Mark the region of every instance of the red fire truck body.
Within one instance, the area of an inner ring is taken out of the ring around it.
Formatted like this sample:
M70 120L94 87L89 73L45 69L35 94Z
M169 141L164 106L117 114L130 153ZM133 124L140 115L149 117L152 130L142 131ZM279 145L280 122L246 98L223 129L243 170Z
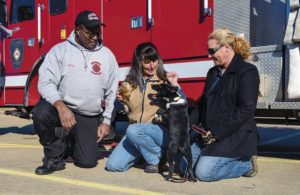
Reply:
M166 69L176 71L179 75L182 88L190 100L195 100L201 95L207 70L212 66L212 62L207 59L206 43L208 34L213 31L213 16L204 11L203 5L206 1L142 0L91 0L87 1L79 0L27 0L2 0L2 5L6 6L7 20L2 22L2 27L7 28L1 31L1 45L0 49L1 57L1 85L0 106L10 106L30 108L36 104L40 97L37 90L37 71L45 55L53 45L65 40L73 29L76 15L84 9L94 10L106 25L102 30L102 37L104 44L110 48L115 54L120 67L120 80L122 80L128 70L134 49L140 42L151 41L157 46L164 61ZM208 7L213 7L213 1L209 1Z
M246 0L242 1L230 0L188 0L184 1L176 0L91 0L87 1L79 0L0 0L0 106L9 106L21 108L22 112L29 113L32 107L36 104L40 97L37 90L38 70L45 56L51 47L60 42L65 40L74 28L74 21L77 14L81 11L87 9L96 12L106 26L101 28L103 43L112 50L116 57L120 67L119 80L123 80L129 68L134 49L139 43L147 41L153 42L157 47L164 61L164 65L168 71L176 71L180 78L180 84L188 98L191 106L201 96L207 71L214 63L207 57L207 37L214 29L223 27L228 28L238 34L245 36L252 46L252 52L255 57L253 62L259 70L261 83L257 109L265 111L284 110L294 111L296 117L300 120L300 104L299 99L292 99L289 95L287 90L290 82L290 61L289 48L296 46L291 43L291 47L283 44L285 32L289 32L293 29L285 29L293 26L291 14L295 15L295 10L300 9L300 3L291 5L289 0L262 0L258 1ZM287 26L287 21L292 24Z

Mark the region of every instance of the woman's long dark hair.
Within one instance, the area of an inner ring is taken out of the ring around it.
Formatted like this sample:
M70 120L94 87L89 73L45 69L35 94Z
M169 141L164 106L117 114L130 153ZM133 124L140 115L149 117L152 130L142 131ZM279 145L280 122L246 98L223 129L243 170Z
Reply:
M130 83L135 89L137 86L142 87L143 83L143 62L147 63L151 61L153 62L157 60L158 60L158 66L157 71L156 73L159 78L165 81L167 80L166 77L166 71L163 66L163 62L157 50L156 46L149 42L146 42L139 44L136 48L133 55L131 67L127 76L126 77L125 81Z

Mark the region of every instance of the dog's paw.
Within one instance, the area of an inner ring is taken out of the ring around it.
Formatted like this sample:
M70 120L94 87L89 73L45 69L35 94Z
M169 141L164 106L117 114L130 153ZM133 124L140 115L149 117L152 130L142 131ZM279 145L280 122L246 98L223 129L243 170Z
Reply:
M153 120L154 123L161 123L163 119L162 120L162 116L156 113L155 114Z
M167 181L172 181L174 179L172 177L168 176L166 176L165 179Z
M197 182L197 179L194 177L188 177L188 181L193 182Z

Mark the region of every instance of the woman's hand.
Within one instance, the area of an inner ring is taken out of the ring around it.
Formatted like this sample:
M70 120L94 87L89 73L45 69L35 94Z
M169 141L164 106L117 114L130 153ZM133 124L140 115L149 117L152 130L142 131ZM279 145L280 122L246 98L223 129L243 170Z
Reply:
M117 91L117 95L116 96L117 100L119 100L122 104L123 102L123 98L120 92L120 86Z
M178 76L176 72L172 71L173 72L168 72L166 75L167 79L172 86L179 86L178 81Z
M210 130L206 130L201 126L200 126L193 124L192 126L192 130L193 130L201 135L204 143L206 145L212 144L212 143L216 142L216 138L215 138Z

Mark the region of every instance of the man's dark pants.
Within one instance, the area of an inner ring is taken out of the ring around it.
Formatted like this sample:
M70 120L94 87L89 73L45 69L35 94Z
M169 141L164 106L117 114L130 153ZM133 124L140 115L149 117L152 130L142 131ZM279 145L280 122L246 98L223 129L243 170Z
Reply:
M67 146L66 139L59 138L55 134L55 128L62 126L59 119L58 113L55 108L49 103L45 100L41 99L34 109L33 112L33 120L34 128L39 137L40 141L44 148L44 163L51 163L52 166L58 166L64 163L63 159ZM75 127L73 128L68 136L69 137L71 136L74 142L72 145L73 154L69 154L72 156L75 165L80 167L87 168L91 168L97 166L97 129L100 123L100 116L89 116L78 114L73 112L75 117L76 123Z

